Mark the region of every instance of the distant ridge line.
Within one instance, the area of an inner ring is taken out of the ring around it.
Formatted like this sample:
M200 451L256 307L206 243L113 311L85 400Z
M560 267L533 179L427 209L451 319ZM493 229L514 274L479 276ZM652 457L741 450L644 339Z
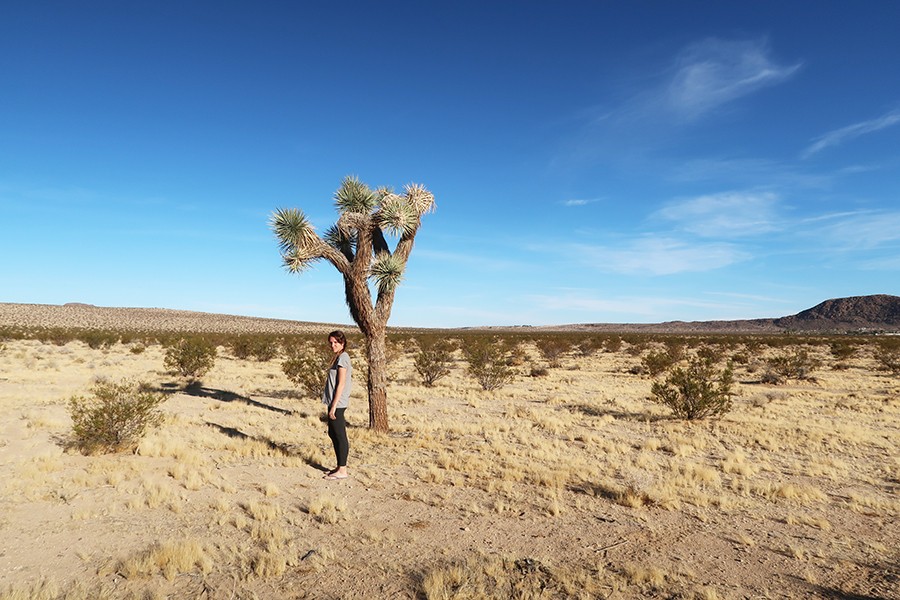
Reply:
M827 333L900 333L900 296L878 294L831 299L793 315L777 318L707 321L674 321L647 324L631 323L591 323L550 326L495 326L452 328L431 328L391 327L392 331L489 331L520 332L524 331L561 332L570 331L608 333L671 333L774 334L790 332ZM0 327L103 329L141 331L178 331L240 334L247 333L294 334L325 333L336 328L356 330L354 325L230 315L173 309L100 307L82 303L69 303L61 305L0 303Z

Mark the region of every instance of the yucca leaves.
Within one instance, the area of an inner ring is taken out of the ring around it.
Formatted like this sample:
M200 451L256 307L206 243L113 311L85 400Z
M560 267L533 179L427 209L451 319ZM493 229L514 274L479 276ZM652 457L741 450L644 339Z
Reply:
M293 208L289 209L276 209L270 220L270 225L278 240L280 252L284 255L292 253L295 249L314 247L319 240L312 225L301 210Z
M414 211L420 216L435 210L435 203L433 194L426 189L423 185L417 184L407 184L404 188L405 198Z
M340 213L357 213L370 214L375 207L378 199L378 194L354 176L348 176L343 180L341 185L334 195L335 204Z
M413 234L419 223L419 216L406 198L389 192L382 197L379 209L375 216L378 224L383 230L395 235Z
M378 255L374 261L370 270L370 276L374 281L380 295L394 291L401 283L405 266L404 262L398 258L386 252Z
M297 209L277 209L273 214L270 221L270 225L277 239L284 266L292 273L299 273L304 271L321 256L317 248L321 241L315 232L314 228L303 212Z

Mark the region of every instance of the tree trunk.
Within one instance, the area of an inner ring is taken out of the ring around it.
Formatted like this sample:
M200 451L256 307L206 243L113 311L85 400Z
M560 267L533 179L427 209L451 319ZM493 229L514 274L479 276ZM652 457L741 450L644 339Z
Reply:
M386 347L386 331L384 327L377 327L366 336L366 346L369 370L367 386L369 406L369 427L376 431L385 432L389 431L387 409L387 370Z

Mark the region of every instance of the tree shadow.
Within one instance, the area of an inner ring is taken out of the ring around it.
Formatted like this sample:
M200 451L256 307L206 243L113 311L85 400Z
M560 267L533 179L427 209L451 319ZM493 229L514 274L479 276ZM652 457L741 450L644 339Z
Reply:
M584 404L570 406L573 411L576 411L588 416L596 417L611 416L618 420L627 420L647 422L657 422L671 419L671 417L660 415L655 415L643 412L630 412L626 411L600 407Z
M867 589L849 591L832 585L813 584L800 580L801 584L808 588L810 597L823 598L831 600L886 600L893 595L900 586L900 564L896 561L887 560L875 562L871 564L854 561L859 567L868 572L864 578L855 582Z
M274 452L284 456L299 456L290 444L276 442L268 438L255 436L245 433L234 427L230 427L207 421L206 424L227 436L234 439L259 442L267 447ZM307 465L323 472L329 472L328 467L308 457L300 457Z
M241 395L233 392L204 387L201 382L197 381L191 383L183 390L186 394L197 397L210 398L225 402L241 402L254 407L272 411L286 415L292 415L295 411L263 403L246 396Z

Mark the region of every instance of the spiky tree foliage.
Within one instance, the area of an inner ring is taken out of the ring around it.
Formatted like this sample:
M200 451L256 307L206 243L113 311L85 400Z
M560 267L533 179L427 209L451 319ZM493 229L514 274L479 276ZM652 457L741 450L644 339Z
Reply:
M331 263L344 277L345 297L351 316L364 336L369 369L367 386L371 429L388 431L387 402L387 380L385 334L396 290L401 281L423 215L434 210L434 196L421 185L411 184L405 187L402 194L397 194L387 188L372 189L355 177L346 177L333 197L339 214L337 223L320 236L300 209L278 209L273 213L270 224L277 238L284 265L291 273L301 273L321 258ZM385 233L399 237L393 252L389 247Z

